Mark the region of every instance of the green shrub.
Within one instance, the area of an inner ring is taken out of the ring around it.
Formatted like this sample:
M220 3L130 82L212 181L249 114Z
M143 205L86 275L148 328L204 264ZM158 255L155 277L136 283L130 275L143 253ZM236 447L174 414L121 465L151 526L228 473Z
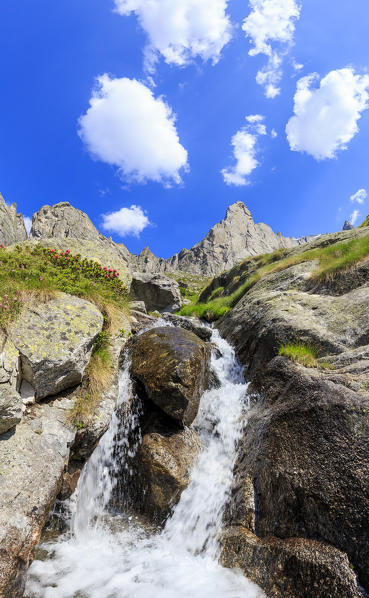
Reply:
M23 303L34 297L38 300L44 301L54 297L56 293L60 291L84 298L96 304L109 319L115 308L128 312L128 300L126 288L120 279L117 271L107 267L103 267L96 262L82 258L78 255L72 255L69 250L58 253L54 250L37 245L24 247L18 246L11 250L0 247L0 325L4 328L18 314Z

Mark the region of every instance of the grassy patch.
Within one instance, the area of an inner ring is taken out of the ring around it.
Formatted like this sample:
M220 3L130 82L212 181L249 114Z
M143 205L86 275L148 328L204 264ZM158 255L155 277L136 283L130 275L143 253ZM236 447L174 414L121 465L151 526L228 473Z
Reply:
M369 256L369 236L353 239L328 246L308 250L302 253L285 257L285 250L279 250L270 254L260 256L256 259L255 270L246 279L231 295L214 298L210 297L208 303L194 303L185 307L180 311L181 315L196 315L209 321L217 320L234 307L241 298L259 281L270 274L284 270L294 265L310 261L316 260L320 263L312 277L318 282L326 282L333 279L337 275L355 268L358 264ZM240 266L247 264L252 258L247 258Z
M312 347L307 345L297 343L295 344L286 344L281 346L278 355L287 357L291 360L307 367L318 367L317 358L317 354L316 350Z
M106 318L109 326L113 326L119 312L128 313L128 303L127 292L116 271L102 266L96 262L84 259L79 255L71 255L69 251L59 253L37 245L33 247L24 247L18 246L10 251L0 247L0 326L5 328L10 321L15 318L24 303L33 298L39 301L45 301L56 296L57 292L60 291L86 299L96 304Z
M313 346L300 343L289 343L281 346L278 355L287 357L293 361L298 363L306 367L329 369L334 369L332 365L327 361L316 361L319 359L318 350Z
M358 227L361 228L369 226L369 215L368 215L361 225Z
M101 395L110 386L113 369L112 360L112 355L110 345L110 334L103 330L97 338L95 342L91 359L86 372L87 386L81 396L77 398L75 405L68 415L68 419L78 428L84 428L95 409L101 399Z

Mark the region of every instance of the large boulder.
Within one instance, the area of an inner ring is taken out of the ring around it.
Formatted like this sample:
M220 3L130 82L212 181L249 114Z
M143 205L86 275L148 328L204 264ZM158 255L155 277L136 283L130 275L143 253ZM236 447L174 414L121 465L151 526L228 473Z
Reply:
M357 583L356 576L346 555L332 546L317 541L298 538L283 540L274 537L270 537L261 539L242 526L226 529L221 540L222 549L221 560L223 565L232 568L240 568L250 580L262 587L269 598L338 598L363 598L363 594Z
M56 394L81 382L83 374L89 362L94 342L103 327L103 317L99 310L91 303L71 295L62 294L49 302L27 306L10 329L9 334L10 339L20 353L23 378L34 388L36 400L42 399L48 396Z
M15 243L23 241L28 238L24 222L23 216L17 213L17 207L14 202L10 207L6 204L4 199L0 193L0 243L6 246Z
M209 373L210 351L208 346L192 332L176 327L156 327L136 337L130 342L131 370L134 380L140 384L146 396L164 412L176 421L187 426L191 424L196 417L201 396L208 386L209 380Z
M152 516L157 520L164 520L178 501L184 489L188 486L190 479L190 474L201 448L201 442L199 436L194 430L186 428L170 435L165 435L154 432L144 435L137 457L139 475L142 479L144 503L143 508L145 513Z
M19 360L19 352L11 342L6 340L0 336L0 426L0 434L2 434L17 424L21 420L22 414L22 400L18 391L20 383Z
M369 394L356 377L344 372L325 372L296 365L284 358L278 356L254 379L253 388L263 398L250 414L236 469L236 483L240 488L251 479L253 483L253 492L257 499L255 514L255 529L260 537L274 536L284 538L302 537L321 540L346 553L364 588L369 589L369 542L368 538L369 496L367 481L369 477L369 455L368 451L369 425ZM234 523L239 524L238 506L244 511L243 495L239 493L235 496Z
M132 299L136 301L143 301L148 311L167 311L172 312L178 310L181 306L182 302L178 283L174 280L165 276L159 274L137 273L132 273L131 294Z
M197 318L180 316L175 314L167 313L163 315L164 320L172 324L183 328L192 332L204 341L207 342L211 340L212 333L211 328L203 325Z

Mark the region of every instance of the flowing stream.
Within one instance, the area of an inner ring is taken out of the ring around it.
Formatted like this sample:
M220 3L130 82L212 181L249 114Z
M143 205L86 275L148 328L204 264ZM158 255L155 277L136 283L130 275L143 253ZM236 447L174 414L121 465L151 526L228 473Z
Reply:
M134 518L126 514L112 514L108 508L115 486L118 472L140 444L140 432L137 414L131 414L123 429L117 413L122 404L129 401L131 393L128 363L122 370L120 376L118 408L105 435L84 468L75 493L70 500L69 531L52 542L46 542L42 547L47 551L46 560L36 560L30 568L26 590L27 598L263 598L262 591L242 575L240 571L223 568L218 561L219 552L218 537L221 530L224 508L231 489L233 468L248 406L247 387L231 346L214 331L212 339L221 352L221 357L212 356L212 365L221 383L220 388L205 392L201 400L199 412L193 425L200 435L203 447L192 473L190 483L163 530L150 532Z

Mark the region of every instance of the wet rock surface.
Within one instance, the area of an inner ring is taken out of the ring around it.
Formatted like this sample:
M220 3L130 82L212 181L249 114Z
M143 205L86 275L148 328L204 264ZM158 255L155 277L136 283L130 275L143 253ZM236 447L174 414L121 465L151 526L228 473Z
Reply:
M230 568L239 567L247 577L263 588L269 598L337 598L363 598L363 594L357 583L355 574L346 555L335 548L321 542L296 538L285 540L273 537L259 538L248 530L241 527L227 529L222 538L222 563Z
M211 329L203 325L200 320L196 318L186 317L167 313L163 314L163 318L168 322L172 324L183 328L195 334L202 340L206 342L210 341L212 333Z
M175 421L184 425L190 425L196 417L201 396L208 386L210 354L209 347L194 334L181 328L173 327L156 327L136 337L129 342L129 349L132 361L131 368L133 379L139 384L144 395Z
M138 474L141 478L144 492L144 498L143 511L156 521L163 522L167 518L175 504L179 501L182 491L188 486L190 479L190 474L201 448L200 439L196 431L187 428L166 435L155 432L145 434L137 456Z

